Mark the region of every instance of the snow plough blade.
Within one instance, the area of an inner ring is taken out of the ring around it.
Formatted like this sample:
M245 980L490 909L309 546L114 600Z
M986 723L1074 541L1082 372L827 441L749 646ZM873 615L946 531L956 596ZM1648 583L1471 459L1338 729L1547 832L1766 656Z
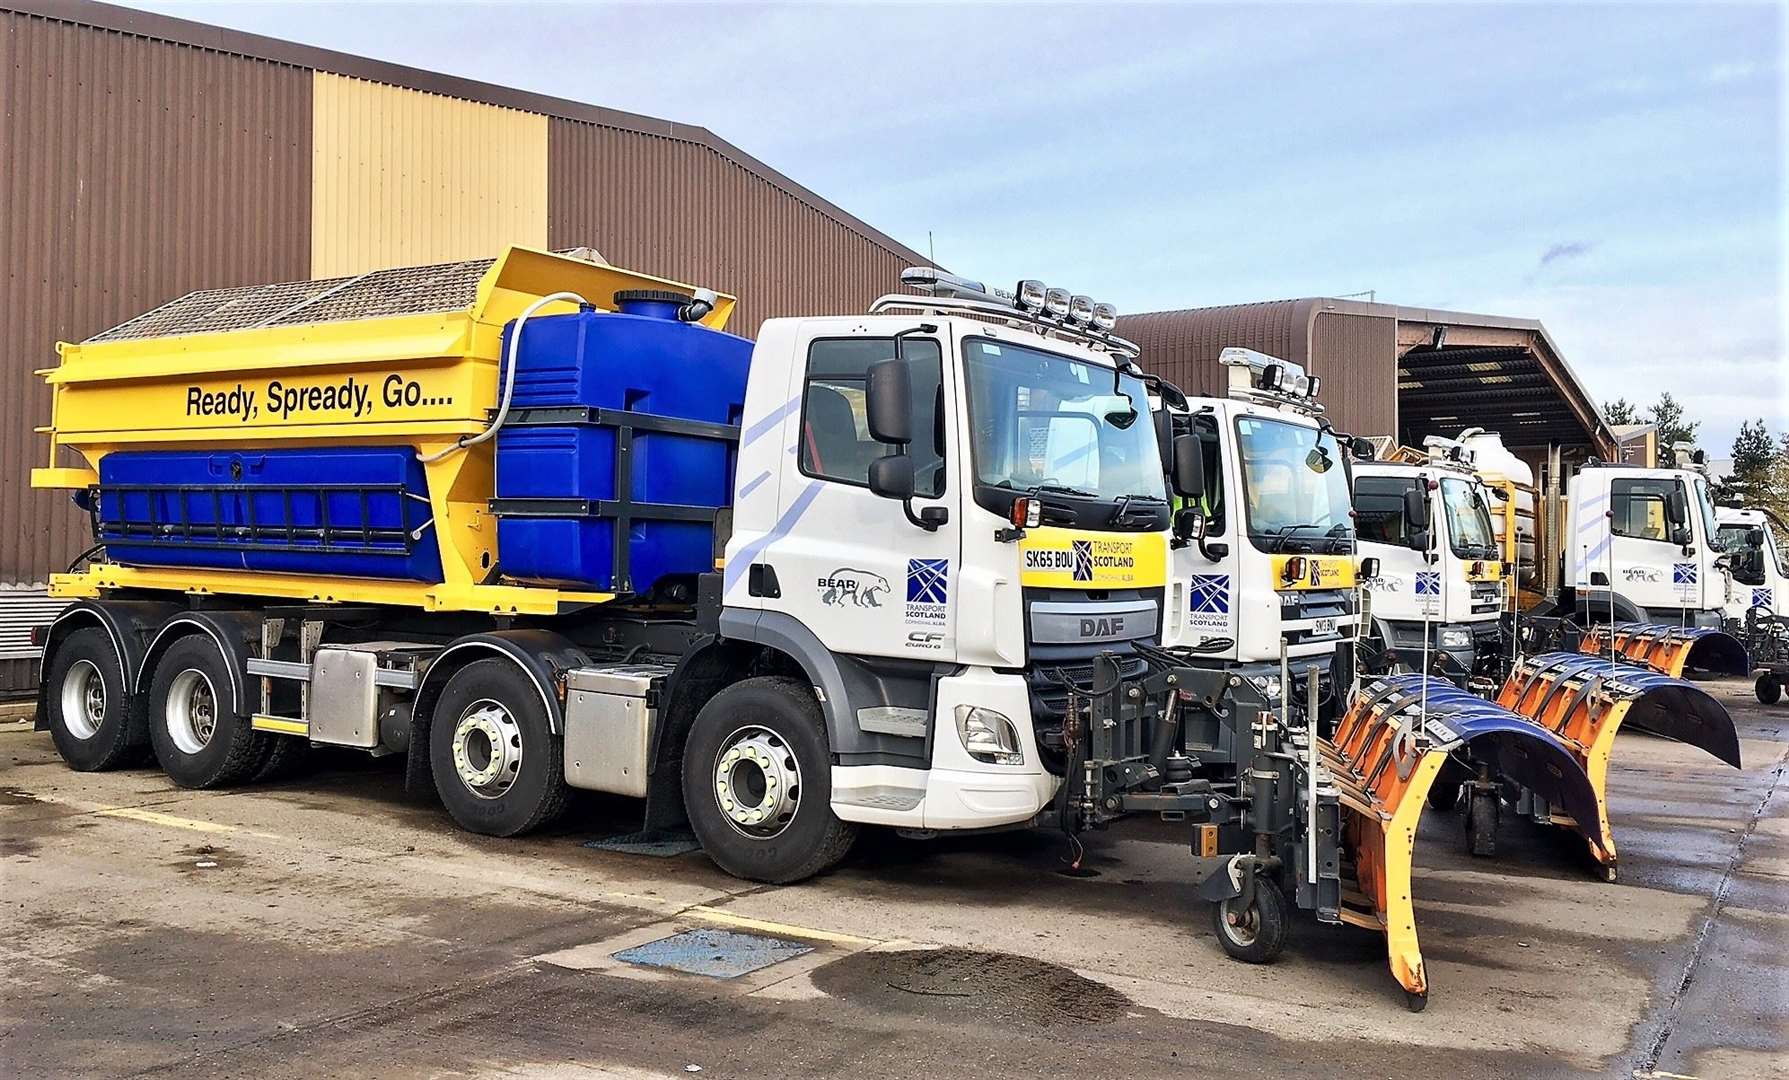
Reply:
M1523 659L1513 670L1498 695L1498 702L1564 741L1592 783L1596 801L1595 837L1571 811L1553 814L1553 822L1574 827L1591 839L1591 851L1609 880L1615 880L1616 851L1607 813L1607 771L1616 733L1624 723L1701 748L1737 769L1741 761L1737 734L1730 715L1717 699L1691 682L1639 665L1581 653L1551 652Z
M1330 740L1322 742L1324 763L1342 793L1345 849L1353 855L1358 892L1344 892L1343 921L1385 932L1390 970L1417 1008L1427 996L1427 982L1416 933L1411 893L1412 853L1426 797L1449 754L1470 745L1475 758L1491 763L1505 774L1593 821L1597 805L1594 789L1570 748L1558 737L1504 707L1467 692L1442 679L1413 674L1374 677L1363 684Z
M1739 640L1719 629L1630 622L1591 627L1580 641L1579 652L1606 657L1612 655L1648 667L1667 676L1682 677L1686 670L1743 677L1750 675L1750 664L1745 647Z

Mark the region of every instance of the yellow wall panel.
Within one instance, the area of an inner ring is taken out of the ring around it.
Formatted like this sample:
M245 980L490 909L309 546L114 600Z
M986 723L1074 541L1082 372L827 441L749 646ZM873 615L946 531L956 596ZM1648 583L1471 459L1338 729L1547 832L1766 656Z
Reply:
M546 116L320 72L313 81L312 277L351 275L374 269L493 256L512 243L544 248L547 242L548 122Z

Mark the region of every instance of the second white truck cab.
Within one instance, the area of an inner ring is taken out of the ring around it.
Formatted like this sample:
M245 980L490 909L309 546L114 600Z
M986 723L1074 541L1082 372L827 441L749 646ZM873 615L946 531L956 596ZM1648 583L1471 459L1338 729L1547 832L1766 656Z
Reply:
M1724 611L1727 619L1743 624L1749 612L1758 609L1761 615L1789 617L1789 577L1785 571L1785 560L1774 531L1771 516L1761 508L1722 508L1716 510L1716 543L1727 555L1727 567L1733 578L1733 587Z
M1346 451L1314 399L1320 382L1295 364L1242 348L1226 348L1219 357L1229 383L1228 397L1187 399L1184 408L1170 407L1176 433L1196 437L1201 451L1202 498L1183 500L1172 555L1163 645L1186 649L1205 662L1239 666L1273 698L1281 694L1281 652L1292 675L1294 700L1304 700L1297 684L1309 666L1319 667L1326 698L1334 677L1349 678L1335 667L1359 619L1353 599L1357 570ZM1202 519L1197 535L1189 534L1184 522L1190 513Z
M1371 625L1362 631L1374 656L1410 670L1425 670L1423 656L1440 657L1455 676L1470 675L1495 658L1505 594L1504 569L1494 531L1486 489L1475 472L1472 450L1456 441L1433 436L1426 439L1422 461L1362 461L1354 466L1354 500L1361 555L1378 559L1378 573L1362 583L1371 594Z

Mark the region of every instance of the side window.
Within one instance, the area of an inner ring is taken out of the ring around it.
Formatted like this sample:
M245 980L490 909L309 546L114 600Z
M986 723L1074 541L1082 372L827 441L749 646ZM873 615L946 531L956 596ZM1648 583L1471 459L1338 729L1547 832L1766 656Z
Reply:
M1408 542L1403 507L1404 492L1413 487L1415 482L1405 478L1378 476L1363 476L1356 479L1354 497L1358 540L1405 547Z
M798 459L801 471L808 476L865 487L870 463L894 449L871 438L866 419L865 390L869 365L894 356L892 338L846 338L817 340L811 344L803 390L801 436ZM908 449L915 466L915 493L923 497L941 496L945 487L941 352L937 340L909 337L902 348L911 366L915 441Z
M1199 437L1202 451L1205 494L1200 506L1206 517L1208 535L1215 537L1224 534L1226 522L1226 503L1217 422L1213 416L1198 414L1192 415L1178 414L1173 418L1175 435L1192 434ZM1184 501L1176 497L1176 504Z
M1676 481L1659 479L1614 479L1611 487L1612 531L1617 536L1657 541L1669 541L1670 529L1666 514L1666 501L1669 493L1677 488Z

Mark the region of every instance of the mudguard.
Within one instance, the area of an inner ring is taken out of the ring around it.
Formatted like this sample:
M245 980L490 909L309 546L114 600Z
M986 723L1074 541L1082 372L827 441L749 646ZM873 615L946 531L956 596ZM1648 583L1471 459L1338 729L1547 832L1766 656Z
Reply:
M1420 999L1427 994L1427 982L1416 934L1410 884L1412 852L1427 794L1451 752L1470 746L1472 753L1559 804L1595 820L1597 795L1572 750L1559 737L1503 707L1462 690L1444 680L1412 673L1377 677L1364 683L1331 739L1321 744L1324 763L1341 793L1346 845L1354 857L1358 893L1344 893L1343 920L1385 932L1390 970L1408 994Z
M1686 670L1743 677L1750 674L1750 662L1743 644L1725 631L1709 627L1688 627L1663 624L1625 622L1592 627L1580 640L1579 651L1586 654L1608 657L1613 654L1671 677L1682 677Z
M1560 651L1525 658L1511 671L1496 701L1560 739L1573 753L1594 788L1596 833L1590 849L1612 881L1617 853L1607 817L1607 771L1616 733L1624 722L1699 747L1737 769L1741 762L1737 733L1730 715L1717 699L1693 683L1652 669L1599 656ZM1554 821L1585 831L1581 812L1535 789L1552 804L1564 808L1571 821L1555 813Z

